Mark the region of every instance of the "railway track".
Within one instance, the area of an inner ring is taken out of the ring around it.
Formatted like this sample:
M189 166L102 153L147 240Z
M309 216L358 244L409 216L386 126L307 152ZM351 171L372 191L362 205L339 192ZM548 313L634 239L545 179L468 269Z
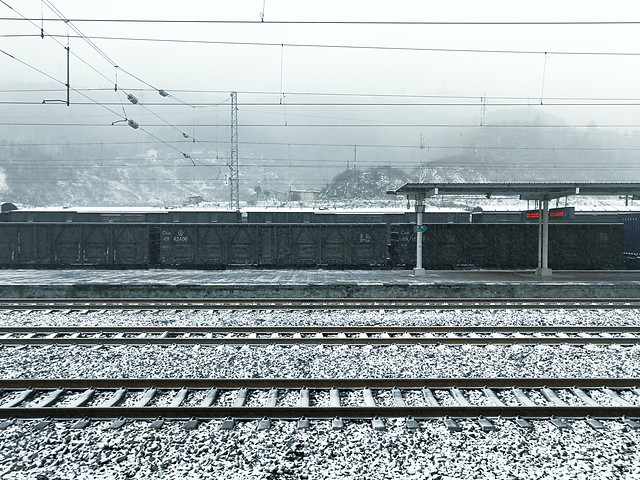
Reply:
M634 345L640 343L640 326L496 326L492 327L466 326L365 326L258 326L210 327L206 326L186 327L146 326L42 326L38 327L0 327L0 345L207 345L392 345L481 345L504 344L547 345L571 344L575 345L602 344Z
M280 309L292 310L357 309L432 309L443 310L466 309L640 309L640 298L596 298L592 299L576 298L571 299L561 298L556 299L528 298L504 299L484 298L450 299L427 298L421 299L395 299L381 298L359 299L337 298L330 299L284 298L275 299L253 298L173 299L149 299L135 298L99 299L34 298L30 299L0 299L0 310L85 310L140 309L155 310L171 309L180 310L207 309Z
M299 428L309 427L311 420L330 419L334 429L343 428L345 420L369 420L375 429L383 430L389 418L404 418L408 428L420 428L419 419L441 419L450 430L460 430L459 419L472 419L478 422L483 430L496 429L493 418L507 418L524 428L533 428L533 420L549 421L559 428L569 428L572 420L584 420L595 429L605 428L604 420L622 421L632 428L640 428L640 379L544 379L509 379L505 378L467 379L191 379L38 379L0 380L0 420L0 429L4 429L19 420L39 420L33 426L39 429L56 420L76 420L71 428L85 428L91 421L108 420L111 428L120 428L127 420L151 420L151 427L160 427L167 420L185 420L185 428L196 428L200 421L222 418L221 429L231 429L237 420L258 419L258 429L268 428L273 419L296 420Z

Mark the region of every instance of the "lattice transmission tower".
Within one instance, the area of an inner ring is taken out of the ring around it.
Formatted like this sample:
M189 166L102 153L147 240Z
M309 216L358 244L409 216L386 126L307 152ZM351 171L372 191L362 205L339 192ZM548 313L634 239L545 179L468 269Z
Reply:
M238 155L238 127L237 114L238 110L237 105L237 92L231 92L231 136L230 159L229 163L230 175L229 181L230 185L230 209L239 210L239 178Z

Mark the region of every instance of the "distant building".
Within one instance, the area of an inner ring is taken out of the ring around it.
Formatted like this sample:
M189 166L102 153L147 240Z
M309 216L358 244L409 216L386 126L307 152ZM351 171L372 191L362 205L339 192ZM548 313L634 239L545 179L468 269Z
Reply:
M197 205L203 202L204 200L202 196L200 195L196 195L192 196L189 196L185 202L184 201L183 205Z
M319 199L320 190L293 190L293 189L289 191L289 196L288 201L314 201Z

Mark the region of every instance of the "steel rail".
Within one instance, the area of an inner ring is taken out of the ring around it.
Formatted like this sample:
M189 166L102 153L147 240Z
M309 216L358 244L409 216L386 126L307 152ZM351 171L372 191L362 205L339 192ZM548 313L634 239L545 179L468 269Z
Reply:
M188 326L163 326L153 325L149 326L133 325L116 326L112 325L80 326L67 325L63 326L44 325L40 326L0 326L0 333L135 333L173 333L177 334L196 333L215 333L219 334L240 333L260 333L264 334L279 333L291 334L300 333L310 334L321 333L333 334L340 333L474 333L583 333L640 333L640 326L636 325L530 325L499 325L491 326L431 325L426 326L398 325L312 325L292 326L288 325L222 326L208 326L204 325Z
M77 345L215 345L354 345L479 345L628 345L635 345L640 344L640 337L615 337L611 338L591 337L570 337L566 338L556 337L528 337L524 338L512 337L478 337L451 338L445 337L435 338L413 337L379 338L375 337L363 338L338 338L334 337L312 338L166 338L134 338L32 338L0 339L0 346L10 346Z
M303 327L282 326L270 327L136 327L69 326L65 327L45 326L40 327L0 327L0 345L12 346L23 345L250 345L453 345L510 345L514 344L531 345L559 345L563 344L578 345L596 344L603 345L631 345L640 344L640 327L595 326L591 327L572 326L560 327L511 326L485 327L438 326L432 327L375 326L371 327L355 326ZM535 336L530 334L546 334L543 336Z
M150 309L154 310L169 309L183 310L188 309L377 309L436 309L440 310L463 309L532 309L548 308L577 309L631 309L640 308L640 298L622 298L618 299L604 298L512 298L508 299L480 298L456 299L444 298L402 299L376 298L363 299L338 298L323 299L311 298L279 298L267 299L263 298L231 299L220 298L212 299L158 299L124 298L97 299L81 298L71 299L51 298L0 299L0 309L21 310L64 309L100 310L119 309Z
M32 379L0 380L0 388L11 394L8 401L0 399L0 418L10 420L1 424L0 430L16 419L83 419L77 428L83 428L90 420L121 419L113 424L123 425L122 419L156 419L159 427L164 419L184 419L193 422L206 419L274 419L340 419L339 424L345 419L371 419L375 428L384 428L383 418L404 418L415 423L415 419L444 419L450 428L457 428L452 418L477 418L484 430L494 428L486 417L499 417L512 419L522 426L528 425L526 419L547 419L562 426L567 418L584 419L595 428L605 427L597 419L622 419L634 428L640 428L640 424L631 419L640 418L640 406L623 399L616 390L629 389L635 397L640 397L638 378L619 379L603 378L575 379L526 378L432 379ZM300 402L297 406L277 406L278 389L299 390ZM340 405L340 390L361 391L365 406ZM169 405L148 405L160 388L179 390ZM246 405L247 394L252 390L270 391L268 405L254 406ZM310 405L309 389L329 390L332 400L330 405ZM392 389L395 405L377 405L372 391L372 389ZM236 400L232 406L214 406L219 390L237 390ZM423 392L425 405L407 406L402 393L411 389ZM206 389L207 395L198 406L182 405L191 389ZM492 405L473 405L464 395L472 389L481 390ZM500 390L512 389L520 405L504 405L497 395ZM145 393L133 406L117 406L131 389ZM585 405L568 405L555 394L560 388L582 400ZM440 405L430 389L448 391L455 405ZM587 394L591 389L597 389L611 399L615 405L601 405ZM535 389L549 400L548 404L540 405L528 398L524 390ZM96 406L87 406L95 393L111 390L111 398ZM56 406L56 401L64 396L64 392L75 394L74 402ZM21 405L37 395L43 395L33 406Z
M368 407L353 407L347 406L331 407L158 407L48 407L0 408L0 418L36 419L41 418L74 419L89 417L95 419L111 419L123 417L131 419L154 419L160 417L175 419L222 419L230 417L238 419L260 419L265 417L275 419L298 419L302 418L321 419L341 418L352 419L369 419L375 417L398 418L402 417L423 418L440 418L444 417L465 418L492 417L515 418L515 417L544 419L552 417L570 418L584 418L589 417L603 419L640 418L640 406L570 406L542 405L533 407L527 406L452 406L388 407L384 406Z
M178 388L214 388L232 389L244 387L252 389L265 389L274 388L297 389L303 388L318 389L340 388L353 389L368 387L373 388L449 388L453 387L466 388L509 388L516 387L529 389L547 386L551 388L569 388L577 386L584 388L629 388L640 386L640 378L513 378L455 378L450 378L262 378L60 378L38 379L0 379L0 389L22 389L26 388L49 389L63 388L82 389L91 388L102 389L125 388L130 389L163 388L173 389Z

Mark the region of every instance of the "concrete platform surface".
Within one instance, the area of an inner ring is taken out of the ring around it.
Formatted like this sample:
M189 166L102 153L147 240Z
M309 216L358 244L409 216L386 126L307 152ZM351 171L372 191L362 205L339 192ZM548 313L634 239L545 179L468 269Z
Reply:
M533 271L479 270L426 270L425 276L415 276L412 270L300 270L233 269L221 270L159 269L139 270L53 269L41 270L24 269L20 270L0 270L0 285L15 284L61 284L98 283L107 284L116 283L139 284L209 284L213 285L228 284L248 285L277 284L295 285L314 284L409 284L498 282L515 283L562 283L637 282L640 286L640 271L554 271L552 275L547 277L536 276Z
M498 298L538 297L543 298L590 298L595 297L640 298L640 271L557 271L547 277L536 276L532 271L502 271L486 270L426 271L425 276L415 276L411 270L268 270L246 269L214 270L103 270L69 269L65 270L0 270L0 298L34 297L103 298L145 297L156 298L259 298L314 298L421 298L470 298L475 297Z

